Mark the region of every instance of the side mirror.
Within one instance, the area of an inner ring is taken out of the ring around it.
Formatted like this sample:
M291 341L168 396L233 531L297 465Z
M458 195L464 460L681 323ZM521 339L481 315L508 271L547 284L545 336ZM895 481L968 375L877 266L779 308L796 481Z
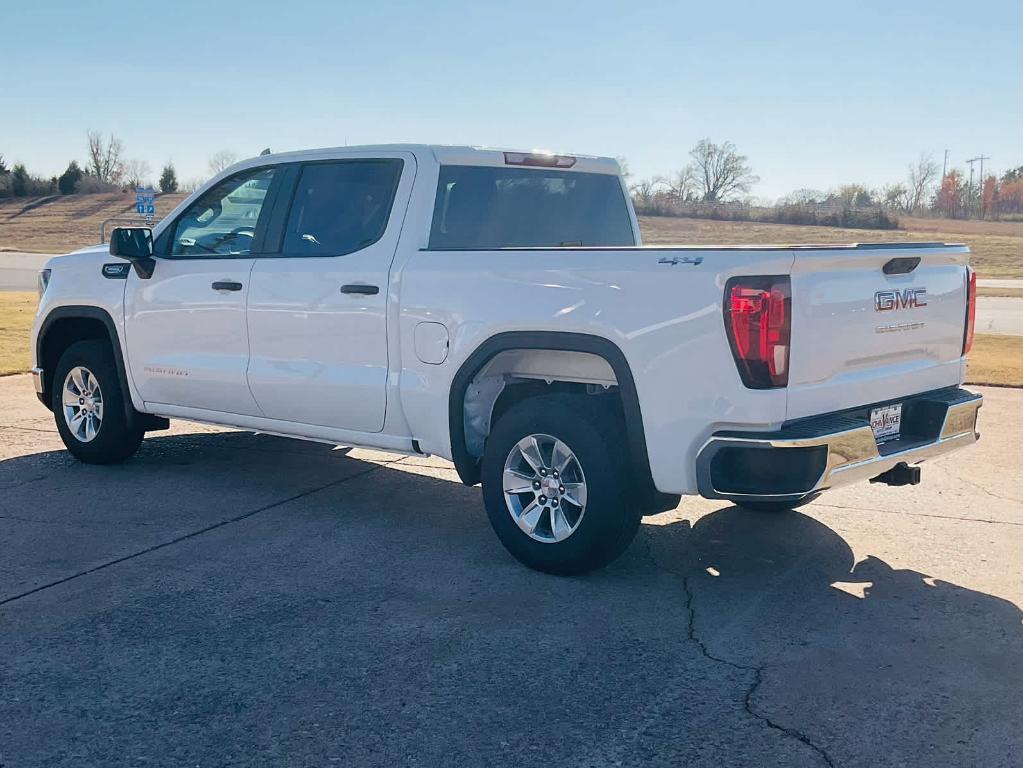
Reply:
M138 276L143 279L149 279L152 275L155 268L155 260L153 256L153 236L151 228L132 227L130 228L114 228L111 233L109 248L110 255L130 260Z

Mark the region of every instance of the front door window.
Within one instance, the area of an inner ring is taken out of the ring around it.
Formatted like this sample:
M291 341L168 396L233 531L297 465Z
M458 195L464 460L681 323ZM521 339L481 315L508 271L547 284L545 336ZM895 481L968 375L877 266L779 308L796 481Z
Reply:
M170 250L170 256L245 255L251 253L258 220L274 174L274 168L260 168L238 174L222 181L208 190L182 214L176 222Z

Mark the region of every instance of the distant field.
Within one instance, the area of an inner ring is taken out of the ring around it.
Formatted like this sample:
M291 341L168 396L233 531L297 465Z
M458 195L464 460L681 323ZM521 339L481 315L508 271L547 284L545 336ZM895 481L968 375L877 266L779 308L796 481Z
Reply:
M972 250L972 262L982 277L1023 278L1023 222L987 222L913 218L902 219L906 230L868 230L660 217L639 217L644 240L649 244L787 244L899 241L933 241L966 242ZM100 242L100 224L106 219L118 216L134 216L134 193L114 193L98 195L79 195L0 200L0 250L31 251L60 253ZM185 197L184 192L156 197L157 220L165 215Z
M37 307L37 297L35 293L3 292L0 296L0 375L23 372L31 367L30 343L29 339L31 327Z
M926 219L905 219L903 225L914 228L903 230L871 230L721 221L667 217L639 217L645 244L826 244L855 242L922 241L965 242L971 248L971 263L982 277L999 278L1023 278L1023 223L930 220Z
M989 384L1003 386L1023 387L1023 337L985 334L978 334L975 338L973 347L968 359L966 382L973 384Z
M106 219L125 216L135 217L135 193L111 193L110 194L55 196L40 198L17 198L0 200L0 250L60 253L100 242L100 226ZM156 219L162 218L187 195L181 193L156 196Z

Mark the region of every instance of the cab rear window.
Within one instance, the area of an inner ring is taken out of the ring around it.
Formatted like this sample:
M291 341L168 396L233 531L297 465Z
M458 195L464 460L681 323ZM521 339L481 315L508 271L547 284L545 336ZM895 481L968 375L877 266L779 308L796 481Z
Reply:
M493 249L519 247L633 246L635 241L626 200L618 176L541 168L515 168L447 165L441 167L430 237L430 249Z

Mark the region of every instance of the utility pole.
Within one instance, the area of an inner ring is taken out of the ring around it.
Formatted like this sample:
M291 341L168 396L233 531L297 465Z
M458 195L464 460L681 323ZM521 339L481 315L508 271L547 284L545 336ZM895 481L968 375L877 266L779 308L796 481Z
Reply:
M983 164L985 160L989 160L991 158L982 154L966 161L970 166L970 209L972 213L974 206L974 170L973 165L976 161L980 163L980 182L982 186L984 182L983 175ZM982 218L984 214L983 207L982 192L981 195L977 196L980 200L980 209Z
M969 200L968 198L967 213L967 218L971 218L974 207L974 163L979 161L979 156L965 161L970 166L970 176L968 190Z

